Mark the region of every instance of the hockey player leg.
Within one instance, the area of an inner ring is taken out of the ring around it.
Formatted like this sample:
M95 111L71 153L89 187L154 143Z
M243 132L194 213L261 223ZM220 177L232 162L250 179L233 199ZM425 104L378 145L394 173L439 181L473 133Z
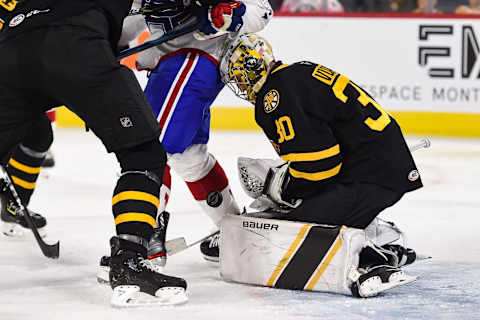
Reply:
M171 179L170 168L167 164L164 171L160 193L158 210L158 214L156 219L157 223L150 238L148 246L147 257L157 269L161 273L166 264L167 256L165 245L166 232L170 216L165 210L169 199L171 186ZM101 257L98 270L97 271L97 281L101 284L109 284L110 258L109 254Z
M12 181L23 205L27 207L34 190L46 153L53 140L53 136L50 122L46 116L42 116L31 126L27 135L20 144L16 146L12 153L7 165L6 170ZM5 235L18 237L24 235L28 229L28 226L24 216L5 186L1 186L0 197L1 211L0 216L2 223L2 231ZM39 233L43 238L46 234L46 219L41 215L30 210L33 222L37 228Z
M148 304L167 305L182 303L187 301L185 280L162 274L154 264L147 258L149 243L156 223L159 201L160 187L162 183L160 178L163 174L166 158L163 148L157 139L145 144L116 153L122 168L122 174L117 183L112 202L112 207L118 236L111 239L111 250L109 280L111 286L114 290L111 302L113 306L120 307L136 306Z
M229 183L224 171L218 162L207 150L207 146L203 144L197 144L188 148L182 153L169 156L169 164L186 182L194 198L203 210L211 219L215 226L218 226L222 218L228 214L239 214L240 211L231 191L229 185ZM219 251L218 242L218 234L208 239L201 243L200 247L202 254L206 260L211 261L218 262Z

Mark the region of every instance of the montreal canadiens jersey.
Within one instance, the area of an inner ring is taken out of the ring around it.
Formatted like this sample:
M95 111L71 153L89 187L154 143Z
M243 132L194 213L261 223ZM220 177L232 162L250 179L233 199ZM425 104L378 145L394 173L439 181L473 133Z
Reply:
M364 90L345 76L327 67L309 62L300 62L290 65L285 65L277 62L257 97L255 108L255 120L262 129L282 159L290 162L289 173L290 180L283 195L285 199L302 198L322 190L335 182L348 183L355 183L359 182L376 184L400 193L411 191L421 187L422 183L414 161L397 122Z
M156 39L173 30L179 29L189 25L195 25L197 20L192 7L180 6L178 9L165 11L158 15L147 16L145 17L139 15L127 17L124 22L123 32L120 45L124 45L133 40L148 27L150 35L147 41ZM198 40L194 37L193 33L189 33L147 50L140 53L137 62L137 68L151 70L155 68L162 57L168 54L173 53L179 50L198 50L209 55L218 61L223 45L227 39L228 35L223 35L212 39ZM263 29L273 15L273 11L268 0L241 0L246 6L246 11L243 17L243 25L238 33L241 34L257 32ZM147 0L135 0L133 8L137 8L146 4ZM152 0L147 3L156 4L167 2L167 0Z

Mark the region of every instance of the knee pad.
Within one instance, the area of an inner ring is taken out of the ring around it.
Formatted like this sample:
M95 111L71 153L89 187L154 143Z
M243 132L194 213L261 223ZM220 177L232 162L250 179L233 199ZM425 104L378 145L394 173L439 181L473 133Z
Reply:
M122 172L129 171L149 171L155 173L161 180L166 163L167 157L164 149L158 139L155 139L130 148L120 150L115 152L117 158L121 166Z
M172 169L178 174L187 182L197 181L205 176L214 166L217 160L209 153L205 144L197 144L189 147L183 153L169 154L168 157L168 162Z
M48 151L48 150L53 142L53 133L50 120L44 113L40 118L33 123L24 139L22 140L21 144L31 150L42 153Z

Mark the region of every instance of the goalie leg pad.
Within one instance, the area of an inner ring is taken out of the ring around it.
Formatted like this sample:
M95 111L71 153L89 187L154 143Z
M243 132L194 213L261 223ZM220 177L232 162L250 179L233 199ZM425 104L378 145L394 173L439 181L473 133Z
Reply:
M221 224L220 251L220 273L223 280L279 288L351 294L350 287L353 281L348 276L349 271L352 267L357 269L359 261L359 253L366 243L364 230L337 226L326 226L279 220L230 215L223 219Z

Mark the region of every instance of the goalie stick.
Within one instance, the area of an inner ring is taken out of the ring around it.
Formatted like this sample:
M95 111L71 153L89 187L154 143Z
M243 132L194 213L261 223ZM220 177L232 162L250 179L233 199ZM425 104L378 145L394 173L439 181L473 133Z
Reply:
M54 244L50 245L44 242L44 241L39 234L38 230L34 223L28 210L22 203L18 195L10 178L4 167L0 165L1 170L0 171L2 174L6 184L5 188L9 188L9 189L17 205L23 213L25 217L27 223L29 227L33 233L38 244L42 252L46 257L50 258L55 259L59 257L59 240Z

